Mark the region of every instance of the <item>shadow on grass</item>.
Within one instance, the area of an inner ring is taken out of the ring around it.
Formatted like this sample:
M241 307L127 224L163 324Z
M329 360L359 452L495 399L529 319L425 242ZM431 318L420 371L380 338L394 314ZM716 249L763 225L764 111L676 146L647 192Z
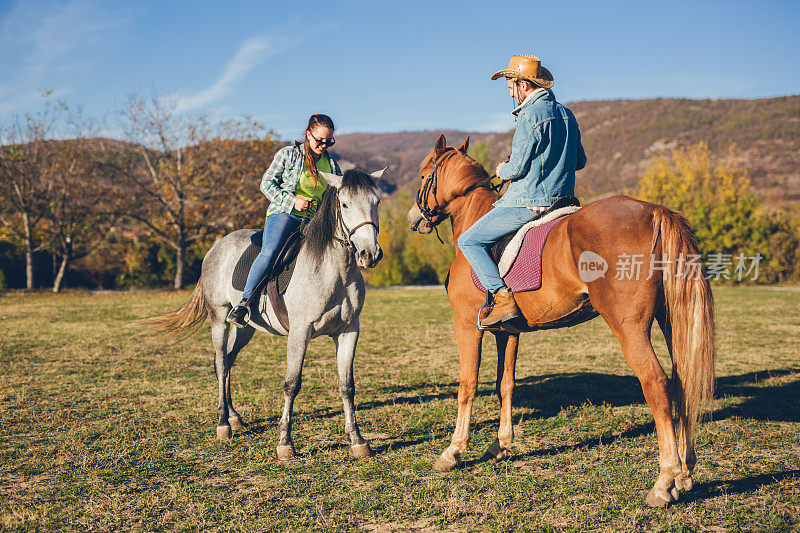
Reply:
M585 403L618 407L645 403L639 380L635 376L584 372L531 376L517 380L513 403L515 408L523 407L537 411L538 417L547 418L557 415L564 408L580 406ZM757 371L739 375L721 377L716 380L716 397L745 397L743 402L711 413L713 420L721 420L733 416L768 421L800 422L800 379L786 383L765 386L760 383L768 379L797 374L800 378L800 367ZM392 405L420 404L438 400L457 398L457 390L450 392L410 395L360 403L357 408L363 410ZM389 387L380 391L411 393L427 389L429 385L422 384L415 386ZM494 396L493 382L483 382L477 393L478 397ZM453 382L442 387L457 389L459 383Z
M746 397L744 401L727 407L712 413L712 420L723 420L734 416L743 418L766 421L787 422L800 422L800 379L774 385L763 385L759 383L774 378L790 375L800 377L800 368L790 368L758 371L735 376L728 376L717 379L715 397Z
M538 411L544 419L553 416L563 408L582 405L588 401L593 404L606 404L614 406L623 406L645 402L639 382L635 377L609 374L591 373L562 373L528 377L517 380L513 401L514 407L524 407ZM423 383L417 385L384 387L379 390L383 393L404 393L409 395L359 403L358 409L363 410L394 405L422 404L437 400L456 399L459 382L454 382L439 386L453 391L424 394L420 393L431 386ZM478 389L476 397L495 397L494 381L483 381Z
M518 380L514 396L514 407L534 410L538 418L549 418L555 416L564 408L575 407L588 403L618 407L645 403L638 378L632 376L584 372L551 374L528 377ZM800 422L800 379L774 385L761 385L766 380L800 373L800 368L788 368L757 371L739 375L722 377L716 380L716 397L745 398L740 402L711 413L711 420L723 420L732 416L767 421ZM380 388L381 393L401 392L406 395L358 403L357 408L361 412L386 406L418 405L440 400L456 399L458 382L439 386L454 389L446 392L421 393L431 385L423 384ZM531 452L527 455L548 455L610 443L619 438L633 438L653 433L653 422L628 429L619 435L602 435L579 443ZM418 445L431 440L449 437L449 429L435 434L406 435L407 440L383 444L374 450L378 452ZM327 418L343 415L342 409L327 407L297 413L294 420ZM244 433L258 434L275 427L280 415L253 421ZM493 382L482 382L477 393L478 397L494 396ZM474 430L497 424L498 419L473 424Z
M515 460L531 457L550 456L581 449L588 450L601 445L608 445L619 439L637 438L643 436L652 434L655 430L655 425L652 423L643 424L632 427L623 432L615 434L608 433L576 443L535 450L520 454L516 453L509 458ZM486 455L479 458L464 462L464 466L468 467L492 460L492 456Z
M725 495L741 494L755 491L762 487L778 483L786 479L800 477L800 469L786 470L786 471L755 475L739 479L731 480L718 480L698 483L691 492L681 495L679 502L684 504Z

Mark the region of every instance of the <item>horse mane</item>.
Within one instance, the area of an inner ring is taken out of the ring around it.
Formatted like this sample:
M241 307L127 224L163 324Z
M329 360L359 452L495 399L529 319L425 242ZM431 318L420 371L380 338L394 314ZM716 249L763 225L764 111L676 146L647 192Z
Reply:
M338 191L343 190L352 193L371 191L377 186L373 177L359 169L352 169L345 172L342 178L342 185L338 190L334 187L330 186L324 192L316 213L312 218L304 230L305 240L304 247L314 261L319 261L333 241L336 233L339 215Z
M448 147L438 156L439 164L452 163L453 167L449 168L447 188L450 193L455 196L459 196L462 192L480 180L488 180L488 174L482 165L467 155L452 147ZM420 168L420 174L422 175L424 171L433 161L433 152L430 152L424 159ZM487 189L490 187L487 182Z

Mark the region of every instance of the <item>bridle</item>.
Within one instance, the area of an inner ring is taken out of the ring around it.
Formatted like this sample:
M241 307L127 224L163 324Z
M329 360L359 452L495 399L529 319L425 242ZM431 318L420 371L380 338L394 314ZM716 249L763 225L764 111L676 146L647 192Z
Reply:
M438 217L444 210L445 204L439 204L436 194L437 190L437 172L439 165L443 163L447 156L452 154L454 149L450 148L434 160L434 164L432 170L424 179L424 181L417 194L416 201L418 207L423 217L434 227L433 219ZM430 195L433 195L433 200L434 204L431 209L428 202ZM441 223L440 219L436 224Z
M341 188L335 188L336 200L339 206L337 209L337 223L345 238L334 237L335 240L347 248L350 252L354 254L356 249L352 239L353 234L359 229L364 226L371 225L375 228L377 235L379 232L379 223L377 224L371 220L362 222L350 229L349 230L344 222L341 212L341 207L339 203L338 194Z
M435 231L438 239L444 244L438 232L438 225L447 218L447 214L445 210L449 202L439 204L436 194L438 185L437 181L437 171L441 165L457 150L451 147L446 149L439 157L435 159L433 167L430 173L424 177L424 181L417 194L416 199L416 204L424 218ZM453 199L463 196L472 191L490 182L495 176L493 175L472 184ZM433 207L429 207L429 198L433 195ZM490 190L497 191L500 187L489 186Z

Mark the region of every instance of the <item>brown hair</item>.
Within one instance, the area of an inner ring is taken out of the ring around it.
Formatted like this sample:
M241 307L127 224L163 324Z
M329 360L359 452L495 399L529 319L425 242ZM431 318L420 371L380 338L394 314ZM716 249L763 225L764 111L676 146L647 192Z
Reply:
M311 154L310 144L307 135L304 135L305 163L309 174L313 177L315 186L318 184L319 176L313 157ZM324 114L313 114L309 119L305 133L309 132L314 126L322 126L333 130L335 129L334 124L331 118Z

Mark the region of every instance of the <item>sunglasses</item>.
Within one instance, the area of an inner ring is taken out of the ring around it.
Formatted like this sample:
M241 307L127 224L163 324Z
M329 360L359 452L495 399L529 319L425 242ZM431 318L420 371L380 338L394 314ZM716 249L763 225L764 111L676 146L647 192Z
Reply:
M335 144L335 140L334 138L328 139L318 139L309 131L308 133L311 138L316 142L317 146L324 146L329 147L334 145Z

